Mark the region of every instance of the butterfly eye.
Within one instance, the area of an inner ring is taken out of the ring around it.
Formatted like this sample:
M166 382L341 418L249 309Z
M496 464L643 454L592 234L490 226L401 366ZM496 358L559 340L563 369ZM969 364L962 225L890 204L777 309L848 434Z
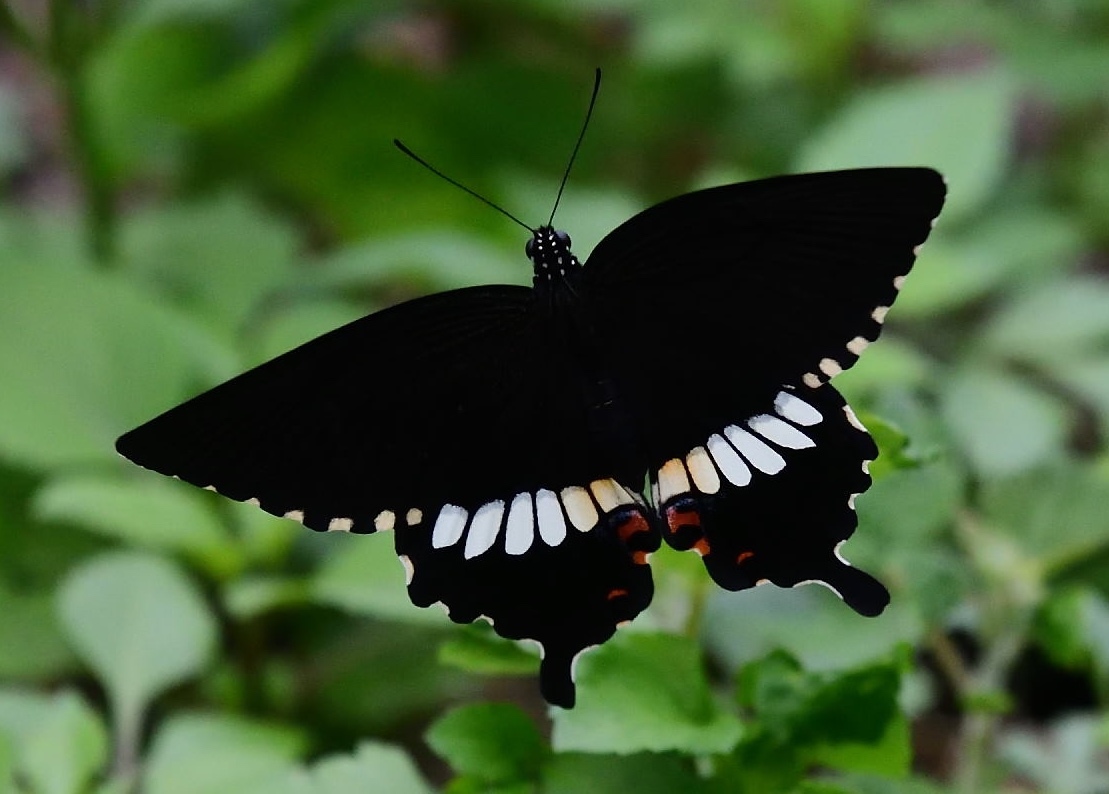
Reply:
M571 239L569 235L565 232L561 231L555 231L555 235L557 239L561 245L568 249L571 247Z
M535 238L529 238L526 243L525 247L525 251L526 255L529 259L533 257L534 247Z

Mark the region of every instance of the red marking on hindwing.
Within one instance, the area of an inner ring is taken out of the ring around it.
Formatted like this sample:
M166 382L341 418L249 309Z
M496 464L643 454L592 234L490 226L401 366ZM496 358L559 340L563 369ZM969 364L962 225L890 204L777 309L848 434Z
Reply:
M634 563L639 565L643 565L647 564L648 553L644 551L634 551L632 554L632 558Z
M701 517L699 512L696 507L674 505L666 509L666 517L668 529L672 533L676 533L686 527L690 527L701 528Z
M648 523L644 516L638 512L631 512L616 528L617 534L620 540L626 543L633 536L641 532L649 532L650 528Z

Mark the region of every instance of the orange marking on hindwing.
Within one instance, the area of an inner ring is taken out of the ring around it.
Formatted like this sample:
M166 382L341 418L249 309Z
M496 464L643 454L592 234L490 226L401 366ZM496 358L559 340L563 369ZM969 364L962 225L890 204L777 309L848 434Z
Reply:
M710 546L706 539L702 537L693 544L692 549L698 553L701 557L707 556L711 551Z
M643 565L647 564L648 560L648 553L644 551L633 551L632 556L633 562L638 565Z
M746 560L754 556L754 552L750 551L743 551L738 555L736 560L737 564L742 564Z
M628 595L628 591L624 589L614 588L607 593L607 599L612 600L620 597L624 597Z

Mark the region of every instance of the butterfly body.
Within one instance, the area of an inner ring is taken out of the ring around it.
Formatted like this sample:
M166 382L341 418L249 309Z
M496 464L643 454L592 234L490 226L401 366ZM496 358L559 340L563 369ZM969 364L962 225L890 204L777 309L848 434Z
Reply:
M421 298L360 319L239 376L122 436L116 448L138 464L300 521L313 529L365 533L392 530L415 605L443 604L458 623L486 616L503 637L536 640L542 647L541 690L551 703L574 704L573 660L645 609L654 594L648 556L663 543L700 554L712 579L727 589L821 581L862 614L880 613L889 595L875 579L844 562L838 549L856 527L853 499L870 485L866 464L878 451L830 381L873 342L945 198L943 181L930 169L906 167L785 176L699 191L655 205L616 228L580 263L566 233L541 225L525 247L534 269L533 287L485 285Z

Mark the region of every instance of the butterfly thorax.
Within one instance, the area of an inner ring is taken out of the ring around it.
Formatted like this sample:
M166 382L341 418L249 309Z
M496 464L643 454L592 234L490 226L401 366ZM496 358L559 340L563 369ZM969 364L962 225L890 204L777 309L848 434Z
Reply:
M570 250L571 240L567 233L546 225L537 228L527 243L525 250L528 257L533 262L534 276L534 286L539 290L564 280L582 268L581 264Z

